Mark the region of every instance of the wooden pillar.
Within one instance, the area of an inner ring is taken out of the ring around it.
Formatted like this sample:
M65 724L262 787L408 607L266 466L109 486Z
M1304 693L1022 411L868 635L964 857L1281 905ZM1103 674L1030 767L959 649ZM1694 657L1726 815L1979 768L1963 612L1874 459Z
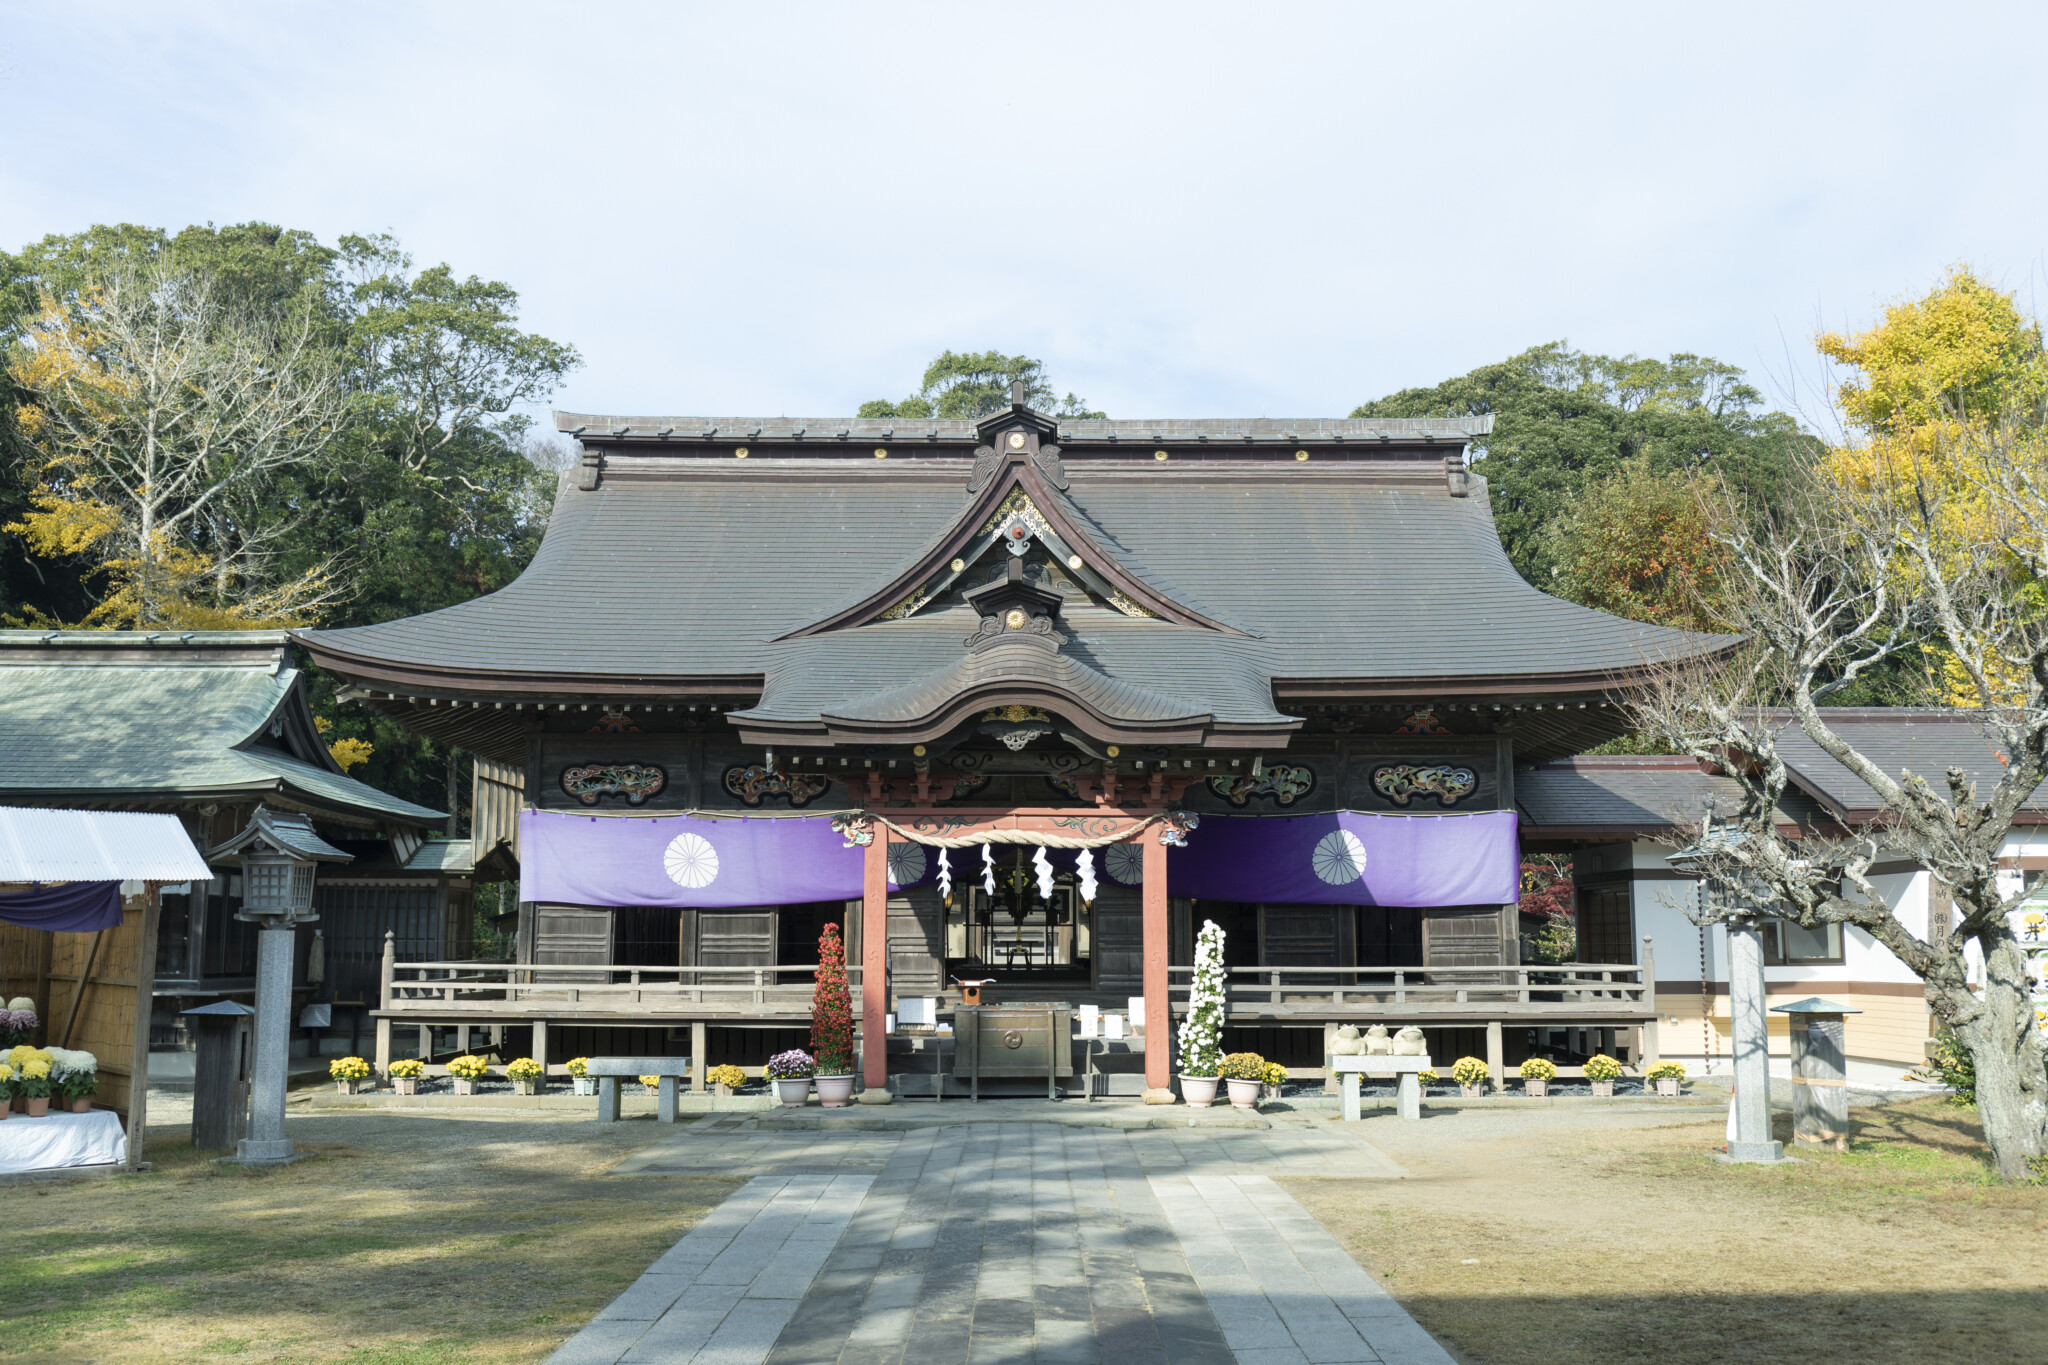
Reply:
M432 1063L432 1025L423 1023L417 1027L417 1057L424 1063ZM458 1029L458 1053L467 1054L469 1049L469 1027L465 1025Z
M549 1043L548 1026L546 1020L536 1019L532 1024L531 1057L543 1067L543 1079L546 1074L548 1047Z
M1167 875L1167 847L1158 839L1156 829L1139 834L1142 852L1142 911L1143 979L1145 1010L1145 1068L1148 1103L1172 1103L1171 1068L1174 1045L1168 989L1169 925Z
M378 1075L388 1080L392 1058L392 1035L393 1021L385 1016L375 1020L375 1064Z
M1486 1024L1486 1060L1493 1086L1497 1090L1504 1090L1504 1051L1501 1021L1493 1020Z
M690 1027L691 1083L692 1093L703 1095L706 1088L708 1033L706 1021L700 1019L691 1021Z
M886 1092L887 1066L885 1015L887 1008L887 828L878 821L871 825L874 837L865 850L863 888L861 953L862 969L862 1072L865 1088Z

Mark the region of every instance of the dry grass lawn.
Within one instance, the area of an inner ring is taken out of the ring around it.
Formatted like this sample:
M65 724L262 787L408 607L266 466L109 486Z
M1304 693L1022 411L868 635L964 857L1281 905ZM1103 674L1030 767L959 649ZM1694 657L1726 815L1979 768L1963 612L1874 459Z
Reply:
M215 1165L193 1156L183 1130L152 1130L151 1173L78 1183L8 1187L0 1256L0 1360L141 1365L176 1362L297 1365L500 1365L541 1360L738 1184L729 1180L605 1181L599 1174L622 1155L661 1136L650 1124L448 1121L363 1116L321 1125L349 1140L299 1143L313 1158L270 1172Z
M1723 1120L1634 1129L1567 1127L1505 1132L1487 1123L1426 1122L1427 1140L1375 1123L1369 1134L1414 1175L1409 1181L1288 1181L1289 1188L1416 1317L1468 1365L1511 1365L1644 1360L1669 1365L1720 1363L1983 1365L2048 1361L2048 1186L2004 1187L1987 1178L1982 1138L1970 1112L1928 1099L1854 1111L1853 1148L1844 1155L1803 1153L1800 1165L1721 1167L1705 1155L1721 1141Z

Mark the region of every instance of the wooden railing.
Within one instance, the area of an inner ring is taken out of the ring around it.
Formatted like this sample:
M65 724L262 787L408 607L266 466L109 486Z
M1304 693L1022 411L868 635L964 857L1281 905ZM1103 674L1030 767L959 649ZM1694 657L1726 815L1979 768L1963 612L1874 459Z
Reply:
M1656 1013L1654 967L1648 963L1564 963L1457 967L1334 967L1270 966L1225 968L1226 1007L1229 1012L1268 1015L1286 1013L1397 1013L1406 1006L1432 1012L1458 1007L1527 1006L1529 1014L1557 1014L1580 1008L1596 1016L1611 1013ZM1169 993L1176 1007L1184 1009L1192 987L1193 967L1169 967Z
M675 1012L808 1013L815 985L816 965L667 967L481 962L385 962L380 1005L384 1012L426 1016L483 1013L521 1013L532 1010L629 1014ZM849 986L856 1012L859 1008L861 967L848 965Z

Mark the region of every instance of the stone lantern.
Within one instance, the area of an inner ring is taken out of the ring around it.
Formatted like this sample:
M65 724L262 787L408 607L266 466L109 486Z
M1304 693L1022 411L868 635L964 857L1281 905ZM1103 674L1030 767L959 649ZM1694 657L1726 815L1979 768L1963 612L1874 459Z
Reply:
M1862 1011L1817 997L1811 997L1772 1009L1787 1014L1790 1022L1795 1143L1827 1146L1839 1151L1847 1149L1848 1119L1847 1110L1845 1017Z
M319 861L347 862L352 856L320 840L307 817L259 807L241 832L208 853L209 862L240 862L244 892L238 918L259 925L254 1060L250 1078L251 1097L249 1135L238 1142L235 1160L245 1164L277 1164L293 1160L293 1146L283 1132L288 1075L293 962L297 926L317 919L312 909L315 874Z

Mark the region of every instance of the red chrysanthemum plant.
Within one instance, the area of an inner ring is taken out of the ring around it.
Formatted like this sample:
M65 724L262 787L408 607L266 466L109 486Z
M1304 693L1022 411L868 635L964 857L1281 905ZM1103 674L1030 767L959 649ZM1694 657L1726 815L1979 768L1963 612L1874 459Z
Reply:
M854 1034L844 948L839 927L829 923L820 935L818 964L812 1011L811 1048L816 1060L817 1074L821 1076L851 1075L855 1069Z

